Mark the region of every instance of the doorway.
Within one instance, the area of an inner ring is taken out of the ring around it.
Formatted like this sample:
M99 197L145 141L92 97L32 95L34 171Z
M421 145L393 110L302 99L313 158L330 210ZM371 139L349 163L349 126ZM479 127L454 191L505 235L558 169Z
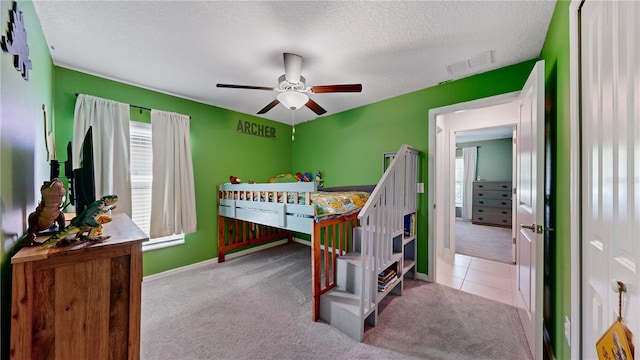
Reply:
M467 292L515 306L516 298L515 279L516 275L513 239L512 220L513 213L511 199L514 170L514 149L513 140L519 109L517 97L479 104L439 114L435 119L440 133L436 134L438 173L436 201L444 206L436 213L442 217L436 226L438 234L436 238L436 275L433 281ZM499 262L488 249L488 239L494 240L497 232L504 242L502 249L505 262ZM482 195L484 207L473 206L474 187L489 187L484 191L476 191L476 196ZM496 167L496 159L488 159L497 152L501 155L500 165ZM457 173L466 172L466 182L460 183ZM461 171L460 165L468 162L475 160L465 171ZM491 186L500 187L495 190ZM487 226L500 225L505 227ZM494 211L503 216L492 213Z
M518 225L516 235L518 246L516 270L517 306L532 354L537 358L542 355L542 323L541 318L542 276L536 276L542 265L543 246L542 235L544 231L543 221L544 185L544 86L544 61L538 61L527 79L522 91L431 110L429 114L429 152L431 156L429 160L429 208L434 210L429 212L429 235L428 248L429 254L428 273L431 281L438 281L437 260L446 255L452 256L455 229L451 220L456 212L453 200L453 190L449 180L453 175L454 168L455 132L472 129L505 125L515 126L518 133L516 176L517 199L514 211ZM513 116L474 117L473 121L444 121L444 115L459 115L472 110L479 112L485 110L489 113L502 106L511 107Z
M513 227L513 202L512 204L515 154L514 138L515 134L515 126L501 126L455 132L455 171L453 183L455 194L455 241L451 242L451 253L460 254L508 264L515 264L515 245ZM506 117L512 116L510 107L504 107ZM470 110L467 116L475 116L476 111Z

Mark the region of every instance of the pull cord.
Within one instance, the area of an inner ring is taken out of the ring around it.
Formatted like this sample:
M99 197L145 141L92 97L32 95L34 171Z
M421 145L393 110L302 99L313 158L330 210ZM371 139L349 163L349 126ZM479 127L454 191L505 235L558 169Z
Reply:
M295 139L295 125L294 114L294 110L292 110L292 133L291 140L294 141Z

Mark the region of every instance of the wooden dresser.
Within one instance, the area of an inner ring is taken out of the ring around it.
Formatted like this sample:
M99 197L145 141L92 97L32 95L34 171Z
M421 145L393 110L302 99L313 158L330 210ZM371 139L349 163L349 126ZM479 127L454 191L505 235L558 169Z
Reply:
M512 182L478 181L473 183L473 198L472 223L476 224L511 227L512 223Z
M124 214L113 215L113 221L103 226L103 234L112 236L103 243L82 242L68 247L44 249L38 246L21 249L11 260L13 268L12 279L12 306L10 358L18 359L140 359L140 334L142 263L141 243L149 237Z

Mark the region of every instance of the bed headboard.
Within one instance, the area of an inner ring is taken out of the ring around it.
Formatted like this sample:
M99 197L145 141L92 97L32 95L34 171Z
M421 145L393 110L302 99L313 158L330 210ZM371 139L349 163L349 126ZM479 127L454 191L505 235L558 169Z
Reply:
M376 186L375 184L373 185L351 185L347 186L329 187L318 189L318 191L336 192L351 191L357 191L372 192Z

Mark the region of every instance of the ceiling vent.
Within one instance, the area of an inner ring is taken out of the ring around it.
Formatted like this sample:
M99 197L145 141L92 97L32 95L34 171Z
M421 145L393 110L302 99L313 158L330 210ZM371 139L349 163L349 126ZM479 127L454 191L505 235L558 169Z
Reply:
M466 73L476 68L480 67L484 67L492 63L493 63L492 56L492 51L488 51L481 54L464 61L463 61L446 66L448 72L452 75L458 75Z

